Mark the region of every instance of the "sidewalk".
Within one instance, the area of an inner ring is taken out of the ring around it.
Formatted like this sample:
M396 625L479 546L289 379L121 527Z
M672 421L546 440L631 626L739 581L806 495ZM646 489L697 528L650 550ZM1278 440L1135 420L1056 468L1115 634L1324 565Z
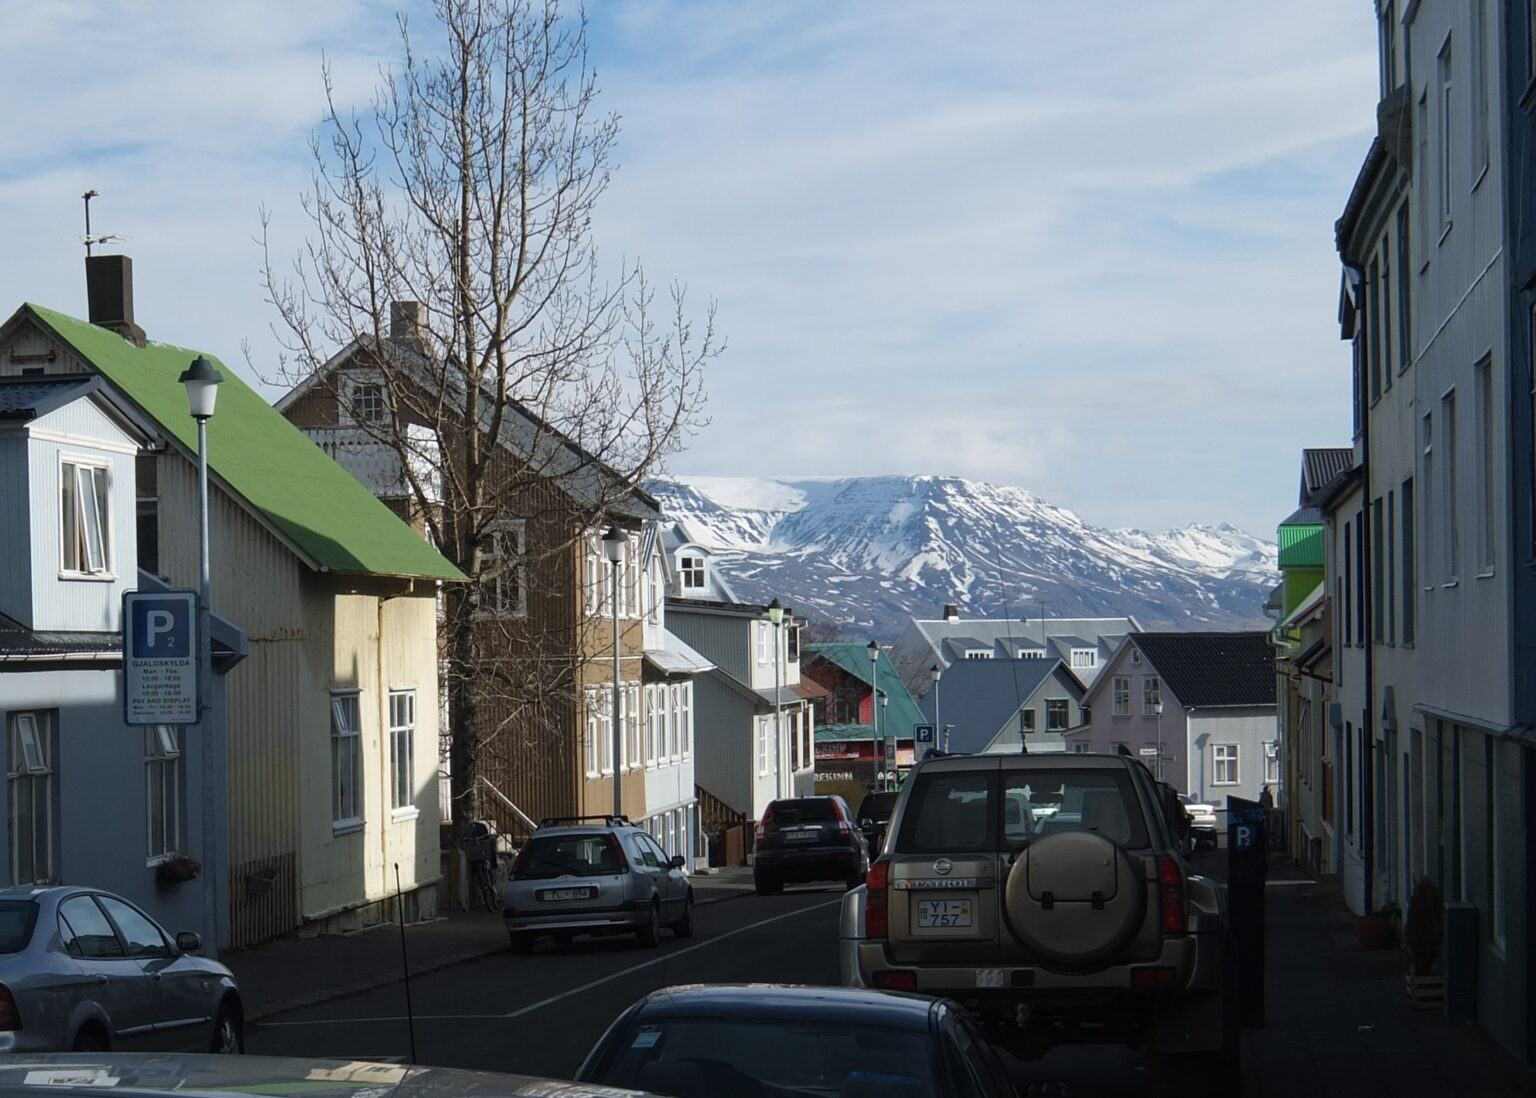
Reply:
M1356 940L1354 922L1336 885L1314 881L1283 864L1271 864L1266 895L1266 1027L1243 1033L1244 1098L1390 1094L1400 1098L1507 1098L1536 1094L1536 1072L1523 1067L1476 1024L1448 1022L1438 1009L1419 1009L1408 1004L1403 987L1404 960L1400 950L1361 950Z
M219 959L232 970L243 994L248 1022L400 981L402 972L402 938L398 925L386 925L348 936L282 939L254 949L225 952ZM435 921L405 926L404 949L412 976L441 969L507 948L508 937L499 914L478 910L446 912ZM697 906L754 894L751 868L731 867L691 877Z

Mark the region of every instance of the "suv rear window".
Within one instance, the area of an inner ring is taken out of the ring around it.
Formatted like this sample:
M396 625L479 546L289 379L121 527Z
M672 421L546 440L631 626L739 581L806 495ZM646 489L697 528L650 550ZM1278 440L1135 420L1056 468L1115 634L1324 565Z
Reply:
M773 802L770 807L768 822L774 825L788 825L804 823L816 823L837 822L839 818L833 800L829 798L809 798L784 800Z
M611 832L590 834L534 835L520 853L515 865L517 879L553 878L564 875L598 875L619 873L621 866L617 840Z
M1143 847L1149 842L1130 776L1120 770L1036 769L975 772L948 771L918 774L903 819L896 849L915 854L985 852L1016 848L1044 835L1064 830L1082 830L1098 833L1122 846Z

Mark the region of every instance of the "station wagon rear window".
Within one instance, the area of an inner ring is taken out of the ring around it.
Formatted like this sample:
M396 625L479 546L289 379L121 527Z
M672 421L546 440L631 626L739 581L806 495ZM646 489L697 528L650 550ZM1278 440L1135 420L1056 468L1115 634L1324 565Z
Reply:
M29 942L35 925L38 912L37 904L29 900L0 900L0 954L16 953L25 948Z
M1019 848L1045 835L1070 830L1097 833L1121 846L1144 847L1149 842L1131 778L1121 770L1028 768L965 772L949 771L918 774L903 819L897 849L916 854L987 852Z

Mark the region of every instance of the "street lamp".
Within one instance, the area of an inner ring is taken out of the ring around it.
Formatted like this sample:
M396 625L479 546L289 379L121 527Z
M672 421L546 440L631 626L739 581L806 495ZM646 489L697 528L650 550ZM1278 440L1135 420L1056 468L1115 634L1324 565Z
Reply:
M943 727L940 717L940 704L939 685L942 672L940 666L936 664L930 668L930 674L933 685L934 707L934 722L935 730L941 734ZM942 750L948 747L941 747Z
M884 748L884 741L880 736L878 706L877 668L880 651L878 643L872 640L867 646L867 651L871 664L870 682L871 688L871 718L874 729L875 748L877 767L877 781L882 783L879 787L883 789L883 776L886 762Z
M620 703L620 644L618 602L619 565L623 557L627 540L625 532L615 525L611 525L602 538L605 555L610 564L610 594L612 609L613 649L612 739L613 795L613 816L623 816L622 790L620 776L620 760L622 753L622 733Z
M775 738L775 799L783 795L782 713L780 700L781 678L781 625L784 613L783 605L775 597L767 608L767 616L773 627L775 682L774 698L775 716L774 726Z
M211 596L206 422L214 415L218 386L224 379L206 356L199 355L179 377L186 390L189 412L196 421L198 438L199 558L198 639L198 704L202 781L202 828L204 929L216 952L218 943L217 910L217 884L222 875L218 870L215 817L215 788L219 784L214 765L215 757L209 726L209 695L212 672L211 649Z
M894 784L897 763L896 759L895 740L890 738L890 750L886 752L887 788ZM879 695L881 720L876 730L879 734L881 726L888 730L888 721L886 717L886 708L890 697L885 691L880 691ZM887 737L881 732L882 747L887 743Z
M1163 710L1163 704L1160 699L1155 701L1153 706L1157 721L1157 742L1156 775L1158 781L1163 781L1163 744L1161 734L1161 718Z

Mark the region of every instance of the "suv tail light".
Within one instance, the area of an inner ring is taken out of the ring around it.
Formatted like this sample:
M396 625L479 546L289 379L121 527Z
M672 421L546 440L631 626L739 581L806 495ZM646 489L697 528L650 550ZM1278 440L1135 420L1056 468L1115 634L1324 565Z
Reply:
M754 841L758 843L763 841L765 834L765 829L771 821L773 810L771 803L765 810L761 819L757 824L755 830Z
M1158 856L1156 860L1158 883L1159 915L1160 928L1163 934L1184 934L1187 928L1187 918L1184 873L1175 858L1167 856Z
M611 848L616 858L617 866L617 872L621 874L630 872L629 861L622 845L614 834L610 833L607 837Z
M10 988L0 983L0 1031L15 1031L23 1028L20 1014Z
M885 939L888 933L888 918L887 893L890 863L881 857L870 865L865 882L867 894L865 904L865 936L869 939Z

